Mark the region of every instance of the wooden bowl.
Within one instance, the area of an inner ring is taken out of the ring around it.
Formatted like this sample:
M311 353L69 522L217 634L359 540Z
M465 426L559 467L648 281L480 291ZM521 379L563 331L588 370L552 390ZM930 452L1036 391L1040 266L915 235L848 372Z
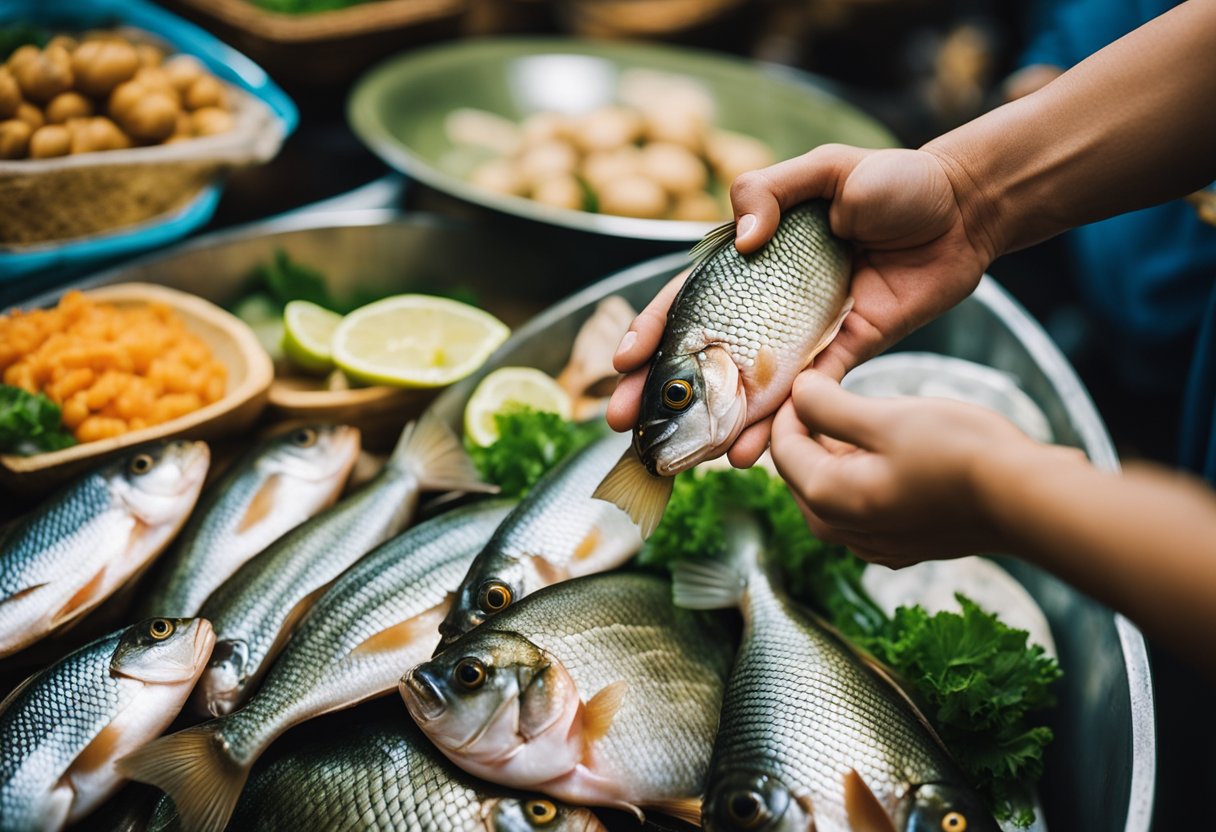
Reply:
M79 444L63 450L27 456L0 455L0 487L25 494L44 492L126 448L153 440L185 436L194 439L212 440L246 430L253 424L266 404L273 375L273 363L247 325L219 307L194 295L150 283L122 283L90 290L86 293L91 299L121 307L157 302L166 304L178 314L188 329L207 344L214 355L227 369L228 385L224 396L219 400L178 418L113 438Z

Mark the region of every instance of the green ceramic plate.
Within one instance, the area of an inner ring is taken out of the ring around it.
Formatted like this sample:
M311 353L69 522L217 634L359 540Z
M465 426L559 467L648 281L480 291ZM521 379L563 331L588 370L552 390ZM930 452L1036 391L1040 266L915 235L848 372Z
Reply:
M386 61L359 81L349 100L348 115L355 133L390 165L432 188L475 204L518 217L599 234L649 240L698 240L712 224L622 217L556 208L484 190L461 179L461 158L445 135L444 117L460 106L482 109L516 120L534 112L548 110L577 114L615 101L618 82L624 72L641 68L696 78L714 101L716 126L764 139L779 159L792 157L825 142L839 142L872 147L894 146L895 139L884 126L835 96L806 74L713 53L662 46L552 38L473 39L412 52Z

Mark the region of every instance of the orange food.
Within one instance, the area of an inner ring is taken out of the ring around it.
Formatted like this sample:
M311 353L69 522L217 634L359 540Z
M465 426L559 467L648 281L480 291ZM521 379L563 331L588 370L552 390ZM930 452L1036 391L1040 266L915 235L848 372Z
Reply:
M4 383L44 394L61 406L63 423L81 443L108 438L183 416L223 397L226 384L226 367L213 356L207 344L188 330L173 310L161 304L121 307L94 302L77 290L65 294L56 309L19 311L0 318L0 375Z

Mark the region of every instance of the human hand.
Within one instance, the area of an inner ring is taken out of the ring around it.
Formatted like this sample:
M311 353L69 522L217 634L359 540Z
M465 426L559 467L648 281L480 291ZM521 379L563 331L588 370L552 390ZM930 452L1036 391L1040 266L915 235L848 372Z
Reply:
M784 210L812 198L831 199L830 218L834 233L857 244L851 290L854 306L835 339L814 361L815 368L839 380L853 366L877 353L969 295L996 253L979 230L966 227L960 197L948 163L932 152L911 150L868 150L840 145L824 145L796 158L736 178L731 193L737 227L736 249L745 254L758 250L773 235ZM686 274L670 282L635 319L613 359L617 370L627 374L615 390L606 415L611 428L622 432L636 425L647 365L662 337L668 309ZM727 456L737 468L752 465L767 446L773 417L744 429Z
M913 398L871 399L847 392L833 380L813 370L799 375L790 398L776 416L772 432L772 459L800 506L813 533L827 541L846 545L863 559L892 567L986 551L1010 551L1017 548L1017 529L1006 528L997 506L1016 477L1047 476L1054 466L1089 465L1079 450L1037 443L996 413L974 405L949 400Z

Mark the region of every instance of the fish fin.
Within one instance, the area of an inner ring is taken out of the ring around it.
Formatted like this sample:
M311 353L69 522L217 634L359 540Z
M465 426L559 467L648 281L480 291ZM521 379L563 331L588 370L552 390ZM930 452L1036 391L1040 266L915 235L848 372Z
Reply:
M32 673L11 690L0 703L0 714L2 714L35 679L39 674L40 670Z
M112 722L101 730L82 750L72 762L68 770L68 776L77 773L87 773L96 771L106 764L113 755L121 739L121 727Z
M612 364L612 357L620 340L628 329L637 313L630 304L618 295L610 295L599 302L591 316L583 323L575 337L567 364L556 377L557 383L574 399L579 399L601 380L616 378L618 374Z
M102 600L96 595L104 588L105 566L76 592L53 617L51 623L52 627L57 627L77 614L82 608L86 607L93 601Z
M497 486L483 482L476 468L457 437L446 424L431 411L427 411L416 421L405 427L388 463L406 468L416 476L423 490L495 493L499 490Z
M184 830L188 832L221 832L231 815L247 779L249 769L239 764L225 753L219 740L217 722L209 722L153 741L135 752L120 759L117 764L119 771L129 778L156 786L169 794L176 808Z
M602 499L615 504L628 514L639 527L643 538L649 537L662 518L664 510L672 492L674 479L670 477L661 477L650 474L631 448L627 449L616 465L612 468L592 494L593 498Z
M585 703L583 717L583 734L588 744L603 738L608 732L629 688L629 683L625 680L619 680L601 689Z
M0 599L0 605L17 601L43 587L49 585L45 582L27 587L25 587L10 595Z
M242 533L255 526L270 515L275 506L274 499L279 489L282 477L276 474L267 478L250 501L246 510L236 530L238 534Z
M283 620L281 627L260 666L259 675L267 669L288 641L300 622L318 600L329 588L331 582L318 587L296 602Z
M844 781L844 801L850 829L854 832L898 832L893 820L876 796L855 769L851 769L843 775Z
M672 568L672 596L674 605L687 609L705 610L738 607L743 600L748 584L747 576L740 571L734 563L718 558L699 561L677 561Z
M694 263L700 263L712 256L728 245L733 244L736 237L736 221L731 220L711 230L698 242L692 248L689 253Z
M647 803L647 806L661 813L693 825L700 827L702 814L702 800L699 796L689 798L669 798Z
M821 352L832 342L839 332L845 319L854 306L853 298L849 297L835 320L809 353L805 366L810 366L816 356Z
M591 556L596 550L602 541L602 534L599 528L593 526L579 543L573 552L571 558L575 562L584 560Z
M429 640L437 632L439 623L443 620L450 606L450 596L444 601L417 615L377 632L357 645L347 654L347 658L359 655L379 653L390 653L410 645L420 643L420 639L425 637ZM424 645L421 649L423 659L427 649Z

